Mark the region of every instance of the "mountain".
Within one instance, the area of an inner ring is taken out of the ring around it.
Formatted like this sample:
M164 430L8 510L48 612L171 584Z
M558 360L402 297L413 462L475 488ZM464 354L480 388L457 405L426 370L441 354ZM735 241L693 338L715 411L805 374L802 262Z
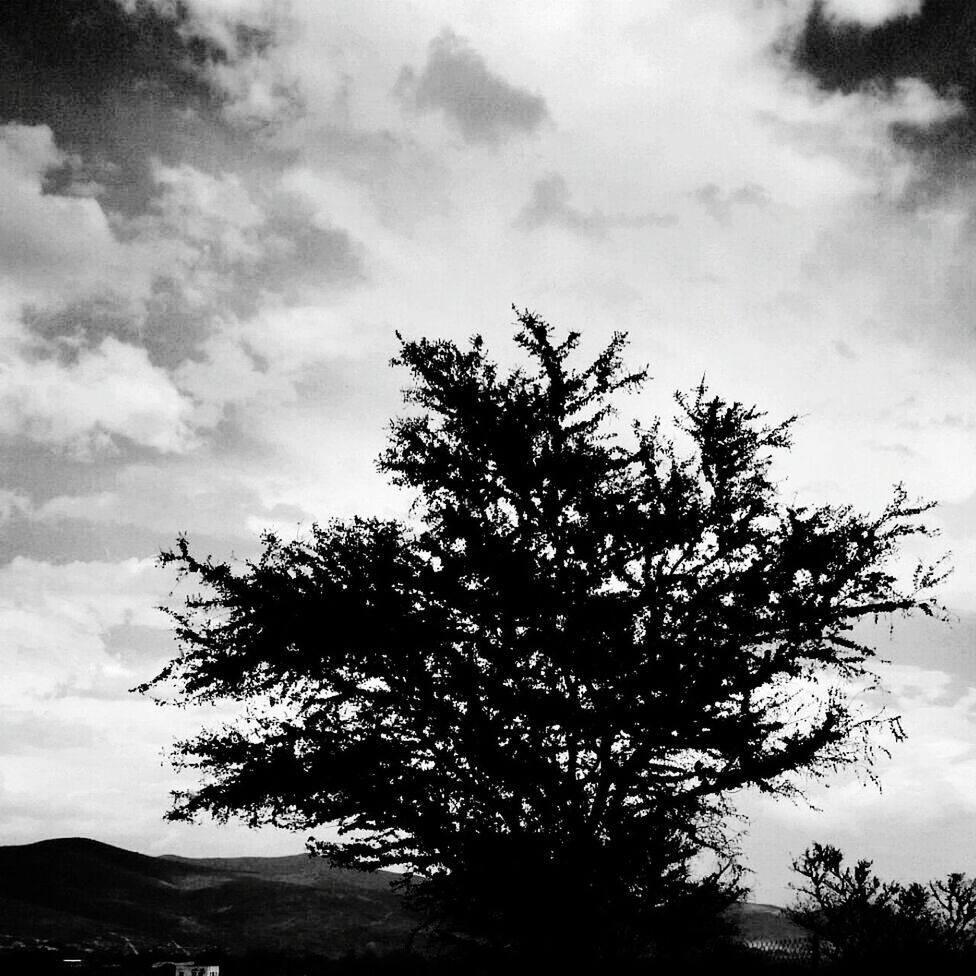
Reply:
M144 949L173 942L185 952L211 945L237 952L260 948L295 955L314 954L334 957L371 948L381 953L405 946L416 923L390 886L397 876L388 872L364 873L335 868L323 860L306 856L219 858L151 857L84 838L68 838L0 848L0 938ZM783 941L805 937L806 931L788 920L775 905L742 904L733 909L744 941Z
M743 903L735 906L734 916L738 925L741 939L748 943L783 943L809 939L811 932L786 916L781 908L773 905L758 903Z
M328 863L303 856L265 858L213 858L151 857L79 837L0 848L0 934L22 939L44 939L65 943L129 943L138 948L172 942L184 948L214 945L239 951L260 948L299 954L310 953L335 956L373 946L380 951L405 945L414 923L390 885L396 876L385 871L370 875L331 867Z

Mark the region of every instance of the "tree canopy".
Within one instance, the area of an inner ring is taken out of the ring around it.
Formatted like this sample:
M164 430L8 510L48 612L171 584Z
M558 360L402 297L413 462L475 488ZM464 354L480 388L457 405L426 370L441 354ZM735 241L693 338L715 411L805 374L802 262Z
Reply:
M855 637L854 626L866 617L932 611L939 567L920 567L910 582L899 581L893 562L905 537L926 533L922 505L898 488L880 515L864 516L847 507L793 505L781 499L769 467L776 453L789 449L793 419L770 425L758 409L711 395L704 384L677 399L678 417L670 438L660 420L626 429L614 420L615 398L640 390L647 373L625 369L621 333L588 365L574 366L580 335L559 338L550 326L528 311L517 314L522 367L501 371L476 335L465 348L443 340L402 340L396 364L409 370L408 413L393 420L378 469L416 496L409 519L363 518L319 524L296 542L265 534L261 558L241 565L194 555L185 537L161 557L202 588L172 613L181 652L143 691L169 685L181 702L233 701L245 706L240 718L177 745L177 763L197 771L199 785L176 796L170 818L189 819L202 813L310 831L337 823L343 840L311 843L338 863L368 869L406 865L412 895L449 929L517 949L544 937L608 953L637 953L675 922L675 906L695 897L718 903L738 892L734 873L693 879L691 860L705 849L731 854L725 823L733 793L747 786L782 795L799 790L803 779L870 757L877 730L896 721L864 710L848 682L869 677L873 648Z

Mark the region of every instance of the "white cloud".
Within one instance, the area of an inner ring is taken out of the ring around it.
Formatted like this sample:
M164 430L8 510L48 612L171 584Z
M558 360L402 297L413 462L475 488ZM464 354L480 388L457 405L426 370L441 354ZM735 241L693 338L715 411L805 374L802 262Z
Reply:
M234 174L210 175L187 164L170 167L157 165L154 180L161 191L154 204L154 216L140 220L152 236L173 237L184 240L195 248L198 255L208 249L219 248L228 259L253 258L258 256L256 242L247 235L263 222L264 216L240 178Z
M34 126L12 123L3 126L0 130L0 164L8 178L24 180L30 186L49 169L63 161L63 155L55 146L51 130L45 125Z
M875 27L895 17L917 14L921 10L922 0L827 0L827 10L840 19L869 27Z
M249 464L205 456L162 459L154 464L130 464L121 471L110 488L99 492L57 495L37 506L31 516L39 523L56 525L70 520L107 528L133 526L147 529L166 546L171 545L179 533L186 532L193 538L204 536L235 540L239 552L241 540L253 544L256 539L247 528L252 521L270 522L275 518L309 522L315 515L287 503L281 492L280 482L289 480L283 469L286 465L279 456L253 457Z
M301 106L297 104L294 92L273 61L259 56L254 56L240 60L234 64L218 64L213 67L211 75L227 100L223 115L232 123L259 130L270 127L272 131L280 128L301 111Z
M105 650L104 635L112 627L128 624L152 628L168 627L168 619L157 608L172 585L172 574L157 568L154 560L132 558L119 563L80 562L57 565L18 556L0 569L0 643L4 679L0 704L22 707L56 691L59 686L67 684L91 689L103 681L113 682L120 663Z
M297 395L291 379L277 371L259 367L255 354L249 351L246 345L228 329L203 343L200 350L201 357L183 362L174 373L174 379L180 390L193 397L195 404L194 421L201 426L213 427L221 420L227 405L248 403L250 409L271 411L295 400Z
M54 360L30 361L12 358L0 365L0 433L25 435L36 441L68 450L83 456L111 447L117 437L162 452L181 452L193 448L196 439L189 425L192 406L178 391L164 371L151 365L145 351L107 336L98 348L81 352L76 363L64 365Z
M22 300L46 299L52 294L66 297L119 279L121 255L106 216L95 199L43 194L43 176L49 169L63 162L64 156L55 145L51 131L48 126L0 125L0 196L5 201L0 233L0 280Z

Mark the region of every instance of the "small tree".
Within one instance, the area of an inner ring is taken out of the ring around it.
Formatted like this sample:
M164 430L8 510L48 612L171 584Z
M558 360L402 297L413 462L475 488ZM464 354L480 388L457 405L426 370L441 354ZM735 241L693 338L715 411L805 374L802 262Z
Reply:
M937 880L929 883L929 891L936 906L935 912L938 919L941 942L953 950L972 950L976 944L976 879L969 879L964 873L954 872L948 875L945 880Z
M907 915L926 926L930 917L928 892L916 885L907 892L895 883L883 881L872 873L872 861L860 860L852 867L845 865L842 851L829 845L814 844L792 863L792 870L803 879L795 888L798 894L797 903L788 911L791 917L824 938L845 958L871 958L887 946L899 931L898 917Z
M670 929L695 898L718 908L740 893L734 871L693 882L691 858L710 848L727 863L734 852L724 828L731 793L749 785L778 795L798 790L798 778L871 757L872 733L893 720L862 714L843 680L868 678L872 649L851 635L857 621L883 614L934 611L928 595L940 574L921 569L902 587L888 567L903 538L926 532L917 519L928 506L911 504L900 487L880 516L864 517L847 508L790 506L777 498L770 458L789 447L792 421L770 426L756 409L710 396L704 385L677 400L687 453L680 452L657 421L625 437L611 426L614 396L639 389L646 373L624 371L622 334L582 370L570 366L578 334L557 342L549 325L525 311L515 337L528 362L503 375L476 336L465 350L448 341L402 341L397 361L415 380L405 398L417 411L395 421L379 469L416 494L412 523L360 518L314 527L307 539L289 543L266 534L262 558L241 567L193 555L185 538L160 558L204 587L173 615L182 653L141 690L171 682L183 702L237 701L247 704L244 718L178 745L178 763L200 773L200 786L176 796L172 820L204 813L307 830L338 823L344 843L311 842L338 863L368 869L405 865L409 893L446 928L496 945L634 955Z
M866 964L877 966L892 961L947 965L966 957L976 944L976 882L957 872L926 884L885 881L874 874L872 861L861 859L853 867L846 865L841 851L830 845L814 844L793 862L792 869L802 879L794 886L798 898L787 914L828 942L840 962L852 964L860 970Z

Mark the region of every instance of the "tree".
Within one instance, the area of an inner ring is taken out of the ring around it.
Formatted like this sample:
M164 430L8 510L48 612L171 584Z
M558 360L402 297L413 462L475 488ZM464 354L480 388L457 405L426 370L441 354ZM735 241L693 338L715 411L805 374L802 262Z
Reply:
M899 921L909 917L928 932L930 918L928 892L916 885L907 890L892 882L885 882L872 873L872 861L860 859L852 868L845 865L842 851L829 845L814 844L792 863L792 870L804 880L794 886L798 897L788 914L826 940L846 960L868 960L888 946L898 933L906 931L899 926Z
M793 862L792 869L802 879L794 886L798 899L789 910L790 917L812 930L830 945L837 961L862 972L865 963L876 967L897 961L901 965L914 963L945 968L960 963L971 969L972 951L976 942L976 881L960 873L951 873L943 880L907 883L884 881L873 873L873 863L863 858L850 868L839 848L815 843Z
M613 425L614 397L640 389L647 373L624 370L621 333L585 369L571 366L579 335L557 340L550 325L523 311L515 338L527 363L509 374L500 371L476 336L465 349L447 341L403 341L397 360L414 378L404 397L415 412L394 420L379 469L417 496L409 522L359 518L316 526L299 542L264 536L262 557L241 567L193 555L185 538L160 558L203 587L173 614L182 653L141 690L170 683L183 703L228 700L248 706L243 718L177 745L177 763L198 771L200 786L176 795L171 819L190 819L201 813L309 830L337 823L345 840L311 846L341 864L367 869L405 865L410 895L447 929L505 947L591 947L596 954L636 954L674 928L695 898L716 910L739 893L726 823L731 794L747 785L778 794L797 792L800 775L818 774L871 756L875 732L897 721L862 711L840 680L869 678L872 648L853 637L852 627L868 616L936 610L929 594L941 576L937 567L919 568L910 584L899 583L889 566L904 538L927 532L919 518L929 506L910 503L901 487L881 514L870 518L843 507L805 507L781 502L769 470L774 453L789 448L792 420L769 426L757 409L711 396L705 387L677 397L682 454L658 422L621 433ZM714 877L694 880L691 861L708 849L726 862Z

